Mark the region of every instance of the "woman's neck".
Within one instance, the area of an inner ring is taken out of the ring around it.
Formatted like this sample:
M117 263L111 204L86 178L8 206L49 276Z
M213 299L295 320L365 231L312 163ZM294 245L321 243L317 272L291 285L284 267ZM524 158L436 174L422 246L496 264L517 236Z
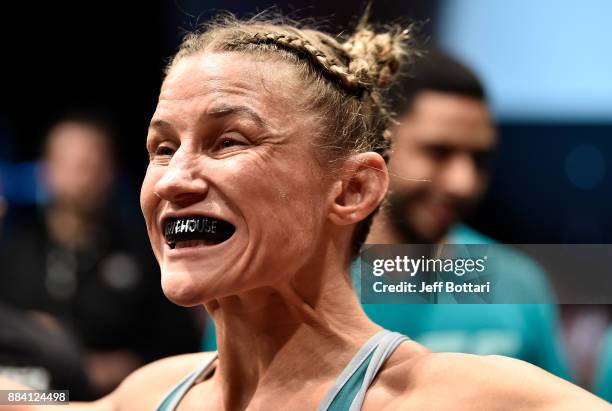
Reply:
M225 298L206 304L216 325L219 357L219 362L215 378L222 386L225 409L243 409L254 401L273 400L276 404L284 398L300 398L300 391L322 389L321 398L325 392L324 387L330 386L356 352L380 327L367 318L350 283L350 275L342 262L336 259L334 264L315 263L312 267L305 267L293 277L293 281L282 286L272 286L253 290L243 295ZM316 268L322 275L314 275Z

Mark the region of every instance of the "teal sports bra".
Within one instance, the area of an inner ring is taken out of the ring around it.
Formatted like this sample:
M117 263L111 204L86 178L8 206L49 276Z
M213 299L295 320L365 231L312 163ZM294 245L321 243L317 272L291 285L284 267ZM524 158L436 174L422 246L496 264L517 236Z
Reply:
M354 356L322 400L316 411L360 411L363 404L367 390L386 360L402 342L409 339L404 335L386 330L382 330L369 339ZM175 411L180 401L197 380L210 374L213 369L212 365L217 359L216 352L206 363L199 367L174 387L160 403L155 411Z

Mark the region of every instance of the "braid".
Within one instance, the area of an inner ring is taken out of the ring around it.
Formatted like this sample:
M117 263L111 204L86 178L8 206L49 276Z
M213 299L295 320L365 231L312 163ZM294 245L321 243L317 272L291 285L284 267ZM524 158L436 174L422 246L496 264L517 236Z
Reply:
M360 82L355 74L349 72L347 65L342 65L336 58L330 57L316 47L308 40L295 35L279 33L265 33L257 32L253 34L233 41L231 45L239 46L246 45L272 44L305 57L318 68L322 70L328 76L338 81L343 88L353 94L358 94L367 89L364 83ZM331 45L327 41L326 45Z

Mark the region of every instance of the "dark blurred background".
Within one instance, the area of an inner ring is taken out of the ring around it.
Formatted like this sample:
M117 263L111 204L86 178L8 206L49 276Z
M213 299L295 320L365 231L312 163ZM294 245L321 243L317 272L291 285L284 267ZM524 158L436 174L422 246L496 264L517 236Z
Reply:
M612 37L612 31L602 18L612 13L612 5L605 1L590 0L579 11L568 2L545 2L429 1L375 1L372 10L373 21L395 20L421 22L420 41L440 45L473 67L486 83L500 126L501 144L490 192L470 222L481 231L507 243L609 243L612 233L610 176L607 160L612 149L612 87L606 73L612 73L612 57L603 51ZM165 62L177 47L181 34L224 8L241 16L276 5L271 1L254 2L177 0L152 2L140 7L117 1L65 2L24 2L2 14L3 80L0 111L0 159L5 195L11 203L29 202L39 194L26 166L13 164L37 160L45 131L61 114L85 107L103 112L115 126L125 203L135 204L135 196L146 165L144 142L148 120L154 109ZM276 8L293 16L314 18L332 31L353 26L364 7L360 2L299 1Z

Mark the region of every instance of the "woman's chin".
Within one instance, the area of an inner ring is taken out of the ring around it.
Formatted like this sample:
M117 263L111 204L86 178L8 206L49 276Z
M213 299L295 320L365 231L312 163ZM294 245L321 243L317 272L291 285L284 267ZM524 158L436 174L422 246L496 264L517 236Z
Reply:
M204 291L205 287L203 283L195 280L190 272L180 272L174 271L170 272L166 271L162 271L162 276L161 283L163 292L168 299L174 303L181 306L188 307L199 305L208 299Z
M222 267L215 270L206 268L205 264L200 264L197 270L188 264L164 264L161 270L161 284L163 292L169 300L178 305L188 307L199 305L211 300L235 293L236 282L227 281L230 278L235 278L230 271Z

